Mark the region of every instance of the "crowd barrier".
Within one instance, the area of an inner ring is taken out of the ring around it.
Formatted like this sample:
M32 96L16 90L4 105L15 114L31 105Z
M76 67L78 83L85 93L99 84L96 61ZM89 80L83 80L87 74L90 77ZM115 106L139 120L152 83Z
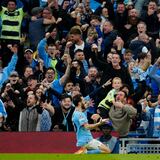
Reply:
M76 146L76 136L74 132L0 132L0 153L73 153L79 149ZM101 135L101 133L100 132L96 132L92 134L95 136L93 137L97 137Z
M0 132L0 153L73 153L79 149L76 146L76 136L74 132ZM160 139L150 138L121 138L120 140L119 153L124 154L132 153L149 154L160 154ZM99 137L102 133L100 132L92 132L94 137ZM111 135L117 136L115 132Z
M120 141L119 153L124 154L134 153L139 154L160 154L160 139L158 138L121 138Z

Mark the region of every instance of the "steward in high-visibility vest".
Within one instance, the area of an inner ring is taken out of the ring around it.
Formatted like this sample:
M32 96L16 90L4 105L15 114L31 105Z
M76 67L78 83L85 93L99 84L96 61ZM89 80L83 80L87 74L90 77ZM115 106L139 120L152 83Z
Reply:
M3 40L18 41L16 42L20 41L21 33L21 26L24 14L24 8L26 7L25 4L23 8L16 9L16 0L8 0L7 7L2 7L0 4L0 15L2 23L2 27L0 35L0 39Z

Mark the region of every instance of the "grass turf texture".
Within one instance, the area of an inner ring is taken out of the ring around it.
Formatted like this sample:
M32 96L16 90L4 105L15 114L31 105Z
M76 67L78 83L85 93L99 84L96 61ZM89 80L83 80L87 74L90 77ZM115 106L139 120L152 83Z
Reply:
M143 155L145 154L130 154L126 155L122 154L111 154L107 155L103 154L99 155L82 155L64 154L0 154L0 160L10 160L8 159L17 160L46 160L44 159L49 160L97 160L95 159L100 160L156 160L160 159L160 155L156 154L153 155L149 154Z

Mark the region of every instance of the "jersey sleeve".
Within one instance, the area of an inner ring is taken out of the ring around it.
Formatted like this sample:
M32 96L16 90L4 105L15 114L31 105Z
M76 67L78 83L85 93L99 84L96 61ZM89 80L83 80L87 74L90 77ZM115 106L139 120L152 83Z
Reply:
M79 117L79 122L82 127L85 123L88 123L88 121L84 113L79 114L79 115L78 119Z

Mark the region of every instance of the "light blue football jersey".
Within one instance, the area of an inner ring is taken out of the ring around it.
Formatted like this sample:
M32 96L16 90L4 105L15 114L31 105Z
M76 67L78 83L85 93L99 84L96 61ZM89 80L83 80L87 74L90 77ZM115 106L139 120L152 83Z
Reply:
M93 137L90 131L91 130L86 129L83 125L86 123L88 123L87 117L86 116L83 112L77 111L75 110L72 117L72 121L75 128L77 141L77 146L83 146L85 145L93 139Z

